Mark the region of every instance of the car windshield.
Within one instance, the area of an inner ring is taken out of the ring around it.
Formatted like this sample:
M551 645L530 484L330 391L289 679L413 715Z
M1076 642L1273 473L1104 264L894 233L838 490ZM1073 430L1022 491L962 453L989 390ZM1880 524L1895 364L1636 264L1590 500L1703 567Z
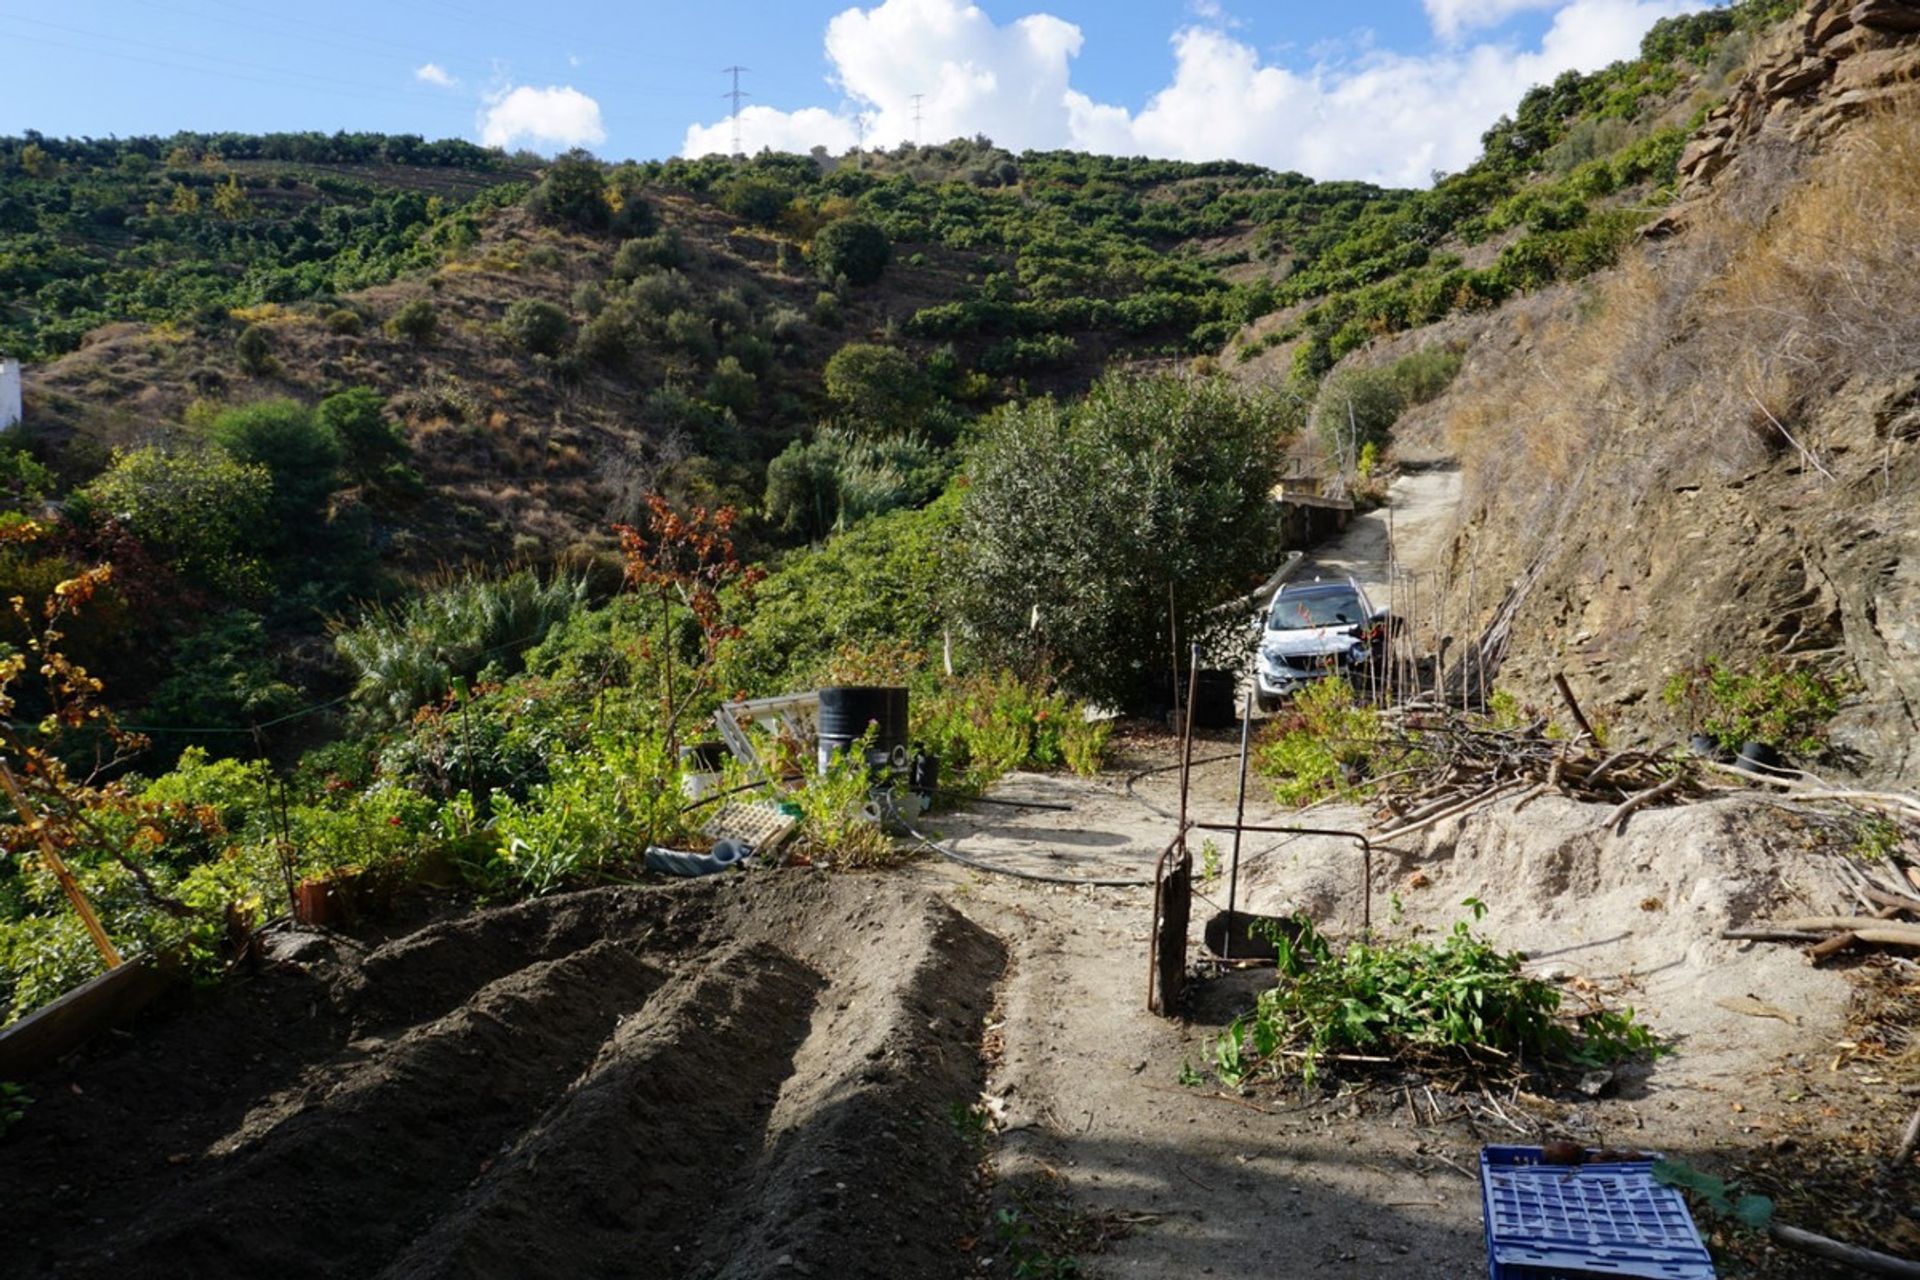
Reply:
M1268 625L1270 629L1285 630L1351 625L1364 621L1362 606L1358 594L1351 590L1329 590L1293 594L1283 593L1275 599Z

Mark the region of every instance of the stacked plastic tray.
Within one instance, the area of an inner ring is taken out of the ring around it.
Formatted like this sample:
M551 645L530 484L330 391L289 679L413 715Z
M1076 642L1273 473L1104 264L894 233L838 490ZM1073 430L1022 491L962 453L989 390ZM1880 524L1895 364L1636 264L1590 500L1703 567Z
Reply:
M1631 1276L1643 1280L1714 1280L1712 1261L1679 1191L1654 1181L1651 1160L1576 1165L1545 1164L1539 1147L1489 1146L1481 1152L1481 1183L1490 1280L1612 1280Z

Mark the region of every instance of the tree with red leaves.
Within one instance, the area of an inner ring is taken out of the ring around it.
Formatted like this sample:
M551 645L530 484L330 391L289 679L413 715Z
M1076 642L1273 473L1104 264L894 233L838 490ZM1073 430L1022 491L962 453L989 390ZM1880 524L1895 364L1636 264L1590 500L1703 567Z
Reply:
M766 573L759 566L742 566L730 534L738 518L734 507L694 507L683 515L657 494L646 497L646 529L623 524L615 526L625 558L625 584L629 589L657 600L660 606L660 656L662 664L662 720L671 754L678 756L678 719L701 695L712 690L724 644L739 637L742 629L730 615L729 606L746 603ZM683 693L675 687L672 635L674 609L687 609L700 633L700 657L688 672L690 687Z

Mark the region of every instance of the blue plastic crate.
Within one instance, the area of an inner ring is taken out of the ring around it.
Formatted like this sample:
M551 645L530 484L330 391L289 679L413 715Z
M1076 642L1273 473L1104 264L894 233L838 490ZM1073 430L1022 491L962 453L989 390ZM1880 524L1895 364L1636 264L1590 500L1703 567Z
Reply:
M1680 1193L1653 1180L1651 1160L1573 1166L1544 1164L1539 1147L1487 1146L1481 1152L1481 1183L1490 1280L1713 1280L1715 1274L1710 1257Z

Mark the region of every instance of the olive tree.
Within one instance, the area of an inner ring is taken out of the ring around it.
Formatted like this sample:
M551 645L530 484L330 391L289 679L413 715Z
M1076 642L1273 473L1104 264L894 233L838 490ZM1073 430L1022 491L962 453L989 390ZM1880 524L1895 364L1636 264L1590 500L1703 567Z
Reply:
M1297 417L1266 395L1245 393L1222 379L1108 374L1072 407L1046 399L1008 408L991 420L964 468L967 484L953 584L953 608L980 657L1035 675L1050 675L1075 696L1123 708L1155 702L1167 685L1171 656L1169 608L1177 618L1180 643L1202 642L1220 662L1245 628L1245 618L1219 607L1267 576L1280 552L1278 512L1270 495L1281 473L1282 446Z
M830 281L843 277L852 285L868 285L878 280L891 259L891 245L886 234L878 225L861 218L849 217L828 223L814 238L811 254L819 274Z

